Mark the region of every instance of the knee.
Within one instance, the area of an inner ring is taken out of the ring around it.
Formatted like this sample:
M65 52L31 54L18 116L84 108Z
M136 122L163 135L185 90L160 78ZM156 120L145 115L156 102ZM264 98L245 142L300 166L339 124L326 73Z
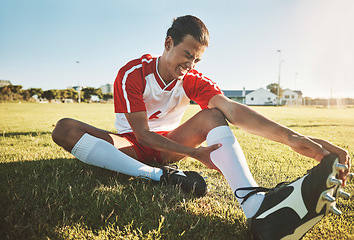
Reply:
M211 123L213 126L226 125L227 123L225 116L219 109L215 108L210 108L212 109L207 109L205 113L206 115L204 119Z
M73 127L75 120L68 118L62 118L64 119L60 119L56 124L54 129L52 133L52 138L54 142L60 145L60 140L66 138L71 128Z
M200 126L203 126L204 131L206 131L207 132L216 127L224 125L228 125L228 124L224 115L219 109L215 108L210 108L212 109L206 109L201 111L199 121L200 119Z

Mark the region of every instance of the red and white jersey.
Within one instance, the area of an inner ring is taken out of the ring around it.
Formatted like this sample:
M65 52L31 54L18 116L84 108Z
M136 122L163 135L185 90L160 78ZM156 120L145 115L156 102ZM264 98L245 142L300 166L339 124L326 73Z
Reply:
M182 117L190 102L192 100L199 104L202 109L208 108L209 101L215 94L222 94L221 90L210 80L194 69L184 76L183 80L174 80L167 85L163 81L158 72L158 58L147 54L138 59L132 60L119 70L117 77L114 84L114 101L116 117L115 126L119 134L133 132L124 114L129 113L142 111L146 111L148 119L148 124L151 131L170 131L178 127L181 121Z

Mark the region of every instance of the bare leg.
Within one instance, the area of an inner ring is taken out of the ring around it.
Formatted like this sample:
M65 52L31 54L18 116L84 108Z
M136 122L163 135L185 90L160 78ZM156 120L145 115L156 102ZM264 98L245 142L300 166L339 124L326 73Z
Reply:
M135 151L128 141L112 133L95 128L87 124L71 119L63 119L58 122L52 136L54 141L65 149L73 154L76 158L85 163L136 177L146 177L156 181L159 181L163 171L159 168L152 167L138 161Z
M87 133L95 137L99 138L108 142L113 145L118 149L132 158L137 159L137 156L134 149L129 142L125 139L113 133L100 129L94 127L85 123L73 119L65 118L60 120L59 120L52 134L53 141L66 150L70 152L75 145L84 134Z

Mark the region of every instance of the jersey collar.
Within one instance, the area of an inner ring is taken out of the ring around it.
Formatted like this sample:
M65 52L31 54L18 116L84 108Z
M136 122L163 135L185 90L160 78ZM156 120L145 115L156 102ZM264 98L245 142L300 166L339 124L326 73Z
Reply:
M176 79L172 80L169 84L166 85L159 73L158 70L158 62L160 61L158 61L160 57L159 57L157 58L156 59L156 68L154 74L155 72L155 78L158 84L162 90L167 91L171 91L175 85L176 85L177 81Z

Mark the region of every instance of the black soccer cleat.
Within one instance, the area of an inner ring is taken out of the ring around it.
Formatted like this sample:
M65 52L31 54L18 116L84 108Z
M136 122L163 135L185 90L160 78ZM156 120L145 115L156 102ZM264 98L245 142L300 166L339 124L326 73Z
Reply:
M255 188L251 195L257 192L267 192L260 208L254 216L246 221L253 239L258 239L265 240L269 239L273 240L280 239L301 239L306 233L310 229L326 215L330 213L340 215L341 211L336 208L335 203L338 197L350 198L350 194L344 192L341 188L342 180L337 179L339 171L348 169L347 165L339 164L336 154L330 154L322 159L321 163L309 170L307 174L300 178L290 183L279 184L273 189L268 189L264 191L264 188Z
M177 166L173 167L169 166L163 166L161 169L163 170L163 174L160 178L160 183L163 184L168 184L179 187L181 188L183 192L187 193L191 193L198 197L200 197L204 196L207 192L207 186L205 181L203 177L198 173L194 171L181 171L177 170Z

